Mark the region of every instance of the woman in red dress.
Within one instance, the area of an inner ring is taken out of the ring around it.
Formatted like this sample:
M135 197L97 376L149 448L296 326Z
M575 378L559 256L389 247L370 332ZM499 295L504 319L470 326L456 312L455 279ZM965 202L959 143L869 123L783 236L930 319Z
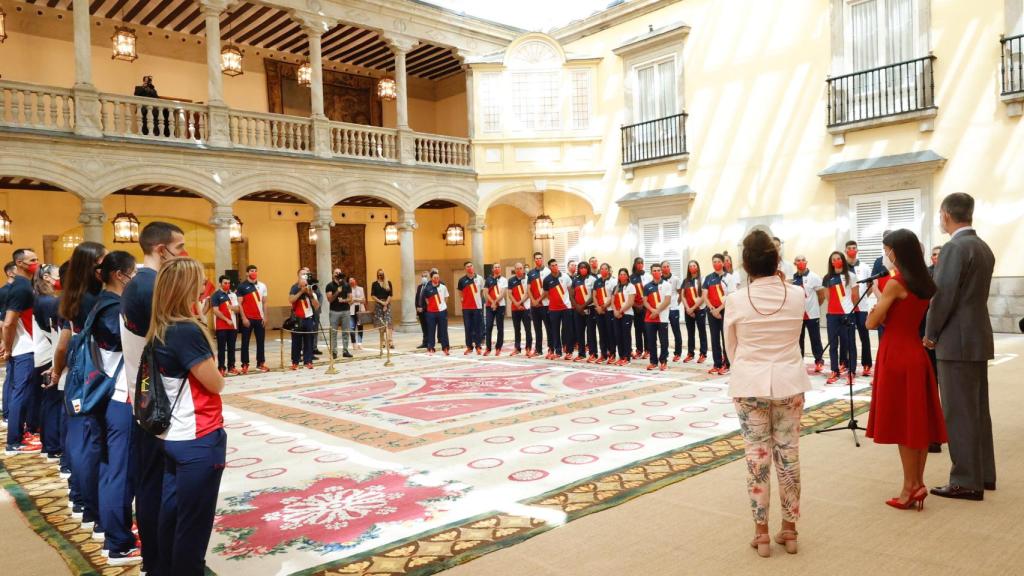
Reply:
M883 238L883 251L893 264L895 273L883 287L881 297L868 316L867 326L872 329L885 324L885 336L878 349L867 433L878 444L898 444L904 475L901 496L887 500L886 504L899 509L923 509L923 502L928 493L923 478L929 443L946 443L947 435L934 372L928 356L919 336L919 325L937 288L927 271L920 242L914 233L905 228L890 233Z

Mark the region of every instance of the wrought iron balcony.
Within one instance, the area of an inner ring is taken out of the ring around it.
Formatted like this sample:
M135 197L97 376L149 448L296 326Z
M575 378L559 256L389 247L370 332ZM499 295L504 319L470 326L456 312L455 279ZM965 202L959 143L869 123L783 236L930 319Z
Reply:
M1001 91L1002 95L1024 95L1024 34L1001 38L1001 64L1002 78Z
M930 55L925 57L834 77L827 78L828 93L827 98L827 121L829 127L839 126L877 119L882 119L935 108L933 64L936 58Z
M622 151L622 165L628 165L668 158L682 156L688 154L685 128L687 116L686 112L670 116L638 123L621 127Z

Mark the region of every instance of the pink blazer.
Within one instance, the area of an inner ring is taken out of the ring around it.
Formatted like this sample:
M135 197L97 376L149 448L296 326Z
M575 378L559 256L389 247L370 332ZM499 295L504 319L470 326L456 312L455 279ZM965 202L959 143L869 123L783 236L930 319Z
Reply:
M731 362L729 386L729 394L733 397L751 397L784 399L812 388L800 354L798 341L800 336L805 302L802 288L783 282L776 276L757 279L726 297L724 332L726 351Z

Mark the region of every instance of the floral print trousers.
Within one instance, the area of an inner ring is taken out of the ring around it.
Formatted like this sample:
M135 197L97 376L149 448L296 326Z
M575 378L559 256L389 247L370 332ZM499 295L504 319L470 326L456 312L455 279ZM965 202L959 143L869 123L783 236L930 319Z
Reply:
M800 484L799 451L800 423L803 411L804 395L798 394L784 399L756 398L733 398L740 422L745 445L745 456L748 470L747 485L754 521L758 524L767 524L770 505L770 468L773 459L776 469L784 521L796 522L799 518Z

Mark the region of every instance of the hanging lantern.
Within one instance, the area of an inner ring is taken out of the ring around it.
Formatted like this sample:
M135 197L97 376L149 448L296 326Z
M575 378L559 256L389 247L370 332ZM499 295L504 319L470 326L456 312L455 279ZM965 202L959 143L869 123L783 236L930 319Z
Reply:
M554 239L554 235L553 231L554 223L553 219L549 216L545 214L541 214L534 220L534 240L549 240Z
M230 242L234 243L240 243L243 241L242 232L243 223L238 216L233 216L233 220L229 227Z
M0 43L2 43L6 40L7 36L6 29L6 14L4 10L0 6Z
M76 234L69 234L62 237L61 239L62 249L69 251L73 250L76 246L82 242L82 237Z
M451 246L460 245L464 245L465 239L464 228L460 224L455 223L448 225L444 235L446 245Z
M311 222L308 229L308 240L309 244L316 244L317 242L318 236L316 228Z
M11 229L12 225L12 221L5 210L0 210L0 243L12 244Z
M114 34L112 38L113 46L113 50L112 59L122 60L132 62L138 58L136 47L137 38L133 29L122 26L116 26Z
M395 79L388 77L384 77L379 80L377 86L377 93L380 100L385 101L394 101L397 97L397 85Z
M242 54L239 48L233 44L228 44L221 50L221 67L222 73L228 76L233 77L243 74L242 61Z
M384 245L400 245L399 233L396 222L389 221L384 227Z
M139 239L139 233L140 223L136 216L127 210L127 191L123 192L124 206L124 210L116 216L112 222L114 230L114 236L113 241L116 243L136 243Z
M311 73L312 71L309 62L305 62L297 69L297 82L300 86L309 87L311 84Z
M136 243L139 239L139 231L140 223L136 216L129 212L122 212L117 214L113 221L114 235L114 243Z

